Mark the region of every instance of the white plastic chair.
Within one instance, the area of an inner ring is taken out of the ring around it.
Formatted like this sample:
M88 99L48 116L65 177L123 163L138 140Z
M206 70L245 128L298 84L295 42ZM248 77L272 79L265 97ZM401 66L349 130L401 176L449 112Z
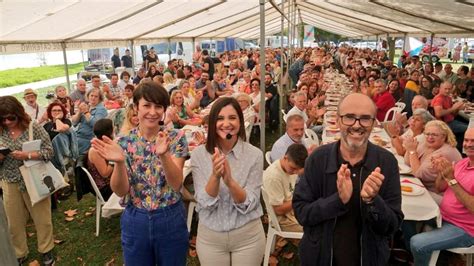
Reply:
M269 199L267 194L262 187L262 194L265 204L268 216L269 216L269 221L267 237L265 250L264 261L264 265L268 265L270 254L274 251L275 247L276 237L277 235L284 238L296 239L300 239L304 236L302 232L294 232L282 231L272 205L269 203Z
M265 154L265 158L267 163L268 163L268 165L272 164L271 156L271 152L269 151L268 150Z
M310 145L314 144L319 145L319 139L316 133L311 129L307 129L309 128L305 129L305 136L307 140L309 140L310 144L309 142Z
M387 112L384 119L384 122L392 121L394 119L395 115L395 113L399 113L401 112L399 108L397 106L393 106L395 107L390 108ZM390 117L390 121L389 119Z
M399 107L399 112L401 112L405 109L406 105L404 102L396 102L395 105L398 109Z
M88 176L90 183L96 195L96 231L95 235L97 236L99 235L100 221L101 211L102 205L104 205L106 201L104 199L94 180L89 172L86 168L81 166L81 170Z
M459 254L465 254L466 256L466 266L472 266L473 264L474 244L473 246L464 248L458 248L448 249L448 251Z

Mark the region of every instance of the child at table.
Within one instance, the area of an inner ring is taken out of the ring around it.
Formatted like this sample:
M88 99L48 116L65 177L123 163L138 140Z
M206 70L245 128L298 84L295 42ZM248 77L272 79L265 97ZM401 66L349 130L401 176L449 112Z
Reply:
M134 94L133 99L139 121L139 126L130 130L127 134L118 138L117 142L113 142L110 138L104 136L102 140L94 139L92 145L102 157L115 163L111 178L111 188L118 196L125 197L126 207L121 219L121 238L125 265L185 265L188 246L188 231L185 218L185 211L180 192L182 186L184 161L189 155L187 143L184 135L181 131L173 129L168 131L162 124L163 116L169 104L169 95L163 87L153 82L147 81L139 84Z

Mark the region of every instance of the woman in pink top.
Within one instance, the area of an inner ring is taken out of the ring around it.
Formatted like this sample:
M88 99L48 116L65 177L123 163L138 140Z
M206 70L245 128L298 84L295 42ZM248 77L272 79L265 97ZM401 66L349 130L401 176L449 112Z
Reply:
M417 142L411 138L407 138L404 143L405 149L406 149L405 158L406 163L410 165L412 169L412 173L415 177L420 178L423 183L429 191L436 193L437 194L433 194L435 201L439 202L442 196L441 192L436 190L435 183L438 172L432 165L431 160L434 158L442 156L451 162L456 162L462 159L461 155L456 148L456 140L454 135L446 123L439 120L434 120L427 123L424 130L425 140L425 144L418 147Z

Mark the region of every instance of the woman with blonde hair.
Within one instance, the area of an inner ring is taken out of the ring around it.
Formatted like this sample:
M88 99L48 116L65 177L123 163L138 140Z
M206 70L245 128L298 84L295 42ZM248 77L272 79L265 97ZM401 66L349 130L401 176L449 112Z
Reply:
M418 142L413 138L406 138L403 144L406 150L405 157L406 163L410 165L412 169L412 173L415 177L420 178L422 182L429 191L433 192L435 201L438 199L440 200L441 196L435 187L435 181L438 173L431 163L432 159L442 156L451 162L456 162L462 159L461 155L456 148L456 138L451 130L445 122L438 120L432 120L425 125L424 134L425 138L424 145L418 145ZM436 194L438 194L438 198L436 198Z
M175 81L171 73L167 72L163 74L163 87L169 92L175 87L176 87Z
M179 90L174 90L171 95L170 100L170 106L168 115L169 115L172 122L173 122L174 128L181 128L186 125L193 125L197 126L202 124L202 121L199 116L192 112L191 107L184 105L184 100L183 93Z
M137 127L139 122L137 114L137 112L134 107L133 104L130 104L126 109L125 118L119 134L121 135L125 135L129 133L130 130Z

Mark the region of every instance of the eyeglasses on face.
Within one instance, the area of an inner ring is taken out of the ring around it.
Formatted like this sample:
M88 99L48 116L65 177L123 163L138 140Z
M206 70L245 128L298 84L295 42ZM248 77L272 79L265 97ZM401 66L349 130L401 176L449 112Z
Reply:
M433 138L437 138L445 135L441 133L435 133L425 132L422 134L424 134L426 138L433 137Z
M15 115L9 115L1 117L1 121L4 122L7 120L12 122L17 120L17 116Z
M340 115L341 120L342 124L348 126L352 126L358 121L360 125L364 127L368 127L372 126L375 119L372 116L368 115L363 115L359 117L356 116L352 114L347 114L343 115Z
M52 109L51 112L62 112L62 110L60 109Z

